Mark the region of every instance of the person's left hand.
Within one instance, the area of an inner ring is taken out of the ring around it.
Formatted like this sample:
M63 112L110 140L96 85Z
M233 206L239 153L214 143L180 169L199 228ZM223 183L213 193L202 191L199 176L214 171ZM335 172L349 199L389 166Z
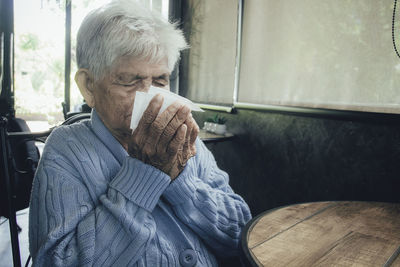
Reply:
M178 153L176 159L176 164L173 164L172 175L176 177L177 176L179 175L186 165L187 161L192 157L196 155L196 149L195 142L199 132L199 128L192 116L190 113L187 119L184 123L187 127L186 136L185 141L182 147L178 149Z

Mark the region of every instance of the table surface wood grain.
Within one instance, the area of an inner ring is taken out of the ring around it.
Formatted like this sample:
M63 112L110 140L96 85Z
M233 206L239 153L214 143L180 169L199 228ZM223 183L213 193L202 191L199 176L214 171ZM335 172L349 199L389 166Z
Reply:
M244 230L242 237L242 248L249 263L253 265L264 266L392 266L400 266L400 204L372 202L342 202L320 202L297 204L275 209L264 213L250 221Z

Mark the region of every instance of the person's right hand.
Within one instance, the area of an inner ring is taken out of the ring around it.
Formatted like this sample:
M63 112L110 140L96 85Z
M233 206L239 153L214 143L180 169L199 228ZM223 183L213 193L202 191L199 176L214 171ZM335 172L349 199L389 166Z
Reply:
M160 95L156 95L149 104L131 137L128 143L128 152L130 156L138 159L159 169L170 176L172 180L176 178L183 169L188 159L196 153L193 150L194 140L192 146L186 145L188 139L190 140L189 136L197 136L198 128L196 124L192 122L192 118L188 107L176 102L169 106L164 112L157 116L162 104L164 98ZM186 136L187 131L190 135ZM188 130L188 124L190 127Z

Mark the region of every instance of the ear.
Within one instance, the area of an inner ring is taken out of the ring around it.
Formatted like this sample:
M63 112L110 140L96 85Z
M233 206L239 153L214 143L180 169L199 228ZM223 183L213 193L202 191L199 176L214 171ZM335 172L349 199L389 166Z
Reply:
M94 86L94 80L92 74L88 71L90 70L81 68L76 72L75 76L75 80L81 93L85 100L88 105L92 108L94 108L95 104L95 99L93 94Z

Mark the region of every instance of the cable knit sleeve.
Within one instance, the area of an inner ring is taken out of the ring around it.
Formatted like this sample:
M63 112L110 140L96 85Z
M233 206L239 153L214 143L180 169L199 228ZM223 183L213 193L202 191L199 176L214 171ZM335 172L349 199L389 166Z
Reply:
M83 181L84 177L76 177L67 160L46 152L44 158L42 158L34 180L30 209L30 221L29 230L30 250L35 266L124 266L131 265L141 257L155 234L156 226L151 213L162 193L170 182L170 178L160 171L135 159L127 157L123 163L121 168L111 180L105 191L95 203L91 197L91 193ZM79 166L74 168L90 168L83 163ZM130 255L123 255L128 251ZM91 184L94 189L96 184Z
M244 226L251 218L250 210L244 200L238 195L234 193L228 183L229 179L227 173L219 169L212 154L199 139L196 143L198 154L190 160L182 173L168 187L163 194L172 206L177 216L188 226L194 231L219 255L223 257L227 257L238 255L239 243L241 231Z

